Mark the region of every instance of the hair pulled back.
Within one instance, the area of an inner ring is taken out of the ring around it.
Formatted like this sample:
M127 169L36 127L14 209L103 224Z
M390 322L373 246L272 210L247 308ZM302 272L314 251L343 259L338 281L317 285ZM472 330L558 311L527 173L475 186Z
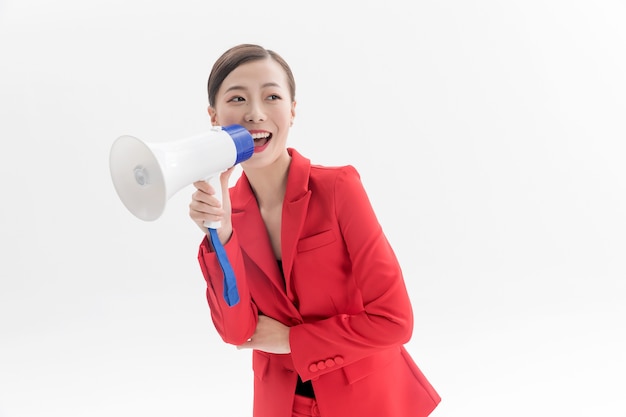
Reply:
M272 59L282 67L287 75L288 85L291 95L291 101L295 101L295 80L291 70L287 63L280 55L273 51L254 44L240 44L225 51L215 62L209 76L207 86L209 105L213 106L215 102L217 94L225 78L235 69L241 65L250 62L266 59Z

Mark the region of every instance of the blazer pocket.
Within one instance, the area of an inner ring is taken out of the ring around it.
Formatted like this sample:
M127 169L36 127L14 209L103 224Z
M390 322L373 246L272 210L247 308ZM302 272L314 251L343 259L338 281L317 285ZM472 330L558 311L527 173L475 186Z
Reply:
M342 368L349 384L352 384L370 375L380 369L385 367L395 358L399 357L399 352L397 348L393 348L393 349L378 353L364 358L356 362Z
M259 380L263 380L265 376L269 363L269 356L258 351L254 351L253 356L252 364L253 370L255 377L259 378Z
M297 245L297 252L303 252L308 251L327 245L333 243L336 239L335 235L332 230L327 230L320 233L300 239Z

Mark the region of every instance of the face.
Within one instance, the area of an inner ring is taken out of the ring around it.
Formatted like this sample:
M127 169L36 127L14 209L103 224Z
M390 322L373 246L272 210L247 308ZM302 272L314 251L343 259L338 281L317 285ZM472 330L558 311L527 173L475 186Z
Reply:
M238 124L244 127L252 134L255 144L255 152L251 159L241 164L246 168L259 168L268 165L281 158L288 158L286 145L289 129L295 116L295 101L292 102L286 74L281 66L270 58L243 64L231 72L224 80L218 91L214 105L208 109L213 125L227 126L233 124Z

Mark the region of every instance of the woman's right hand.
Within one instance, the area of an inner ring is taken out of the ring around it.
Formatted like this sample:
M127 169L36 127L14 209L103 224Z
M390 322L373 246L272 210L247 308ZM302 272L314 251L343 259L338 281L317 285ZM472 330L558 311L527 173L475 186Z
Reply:
M221 190L215 190L213 186L204 180L194 182L193 185L197 190L192 194L192 200L189 206L189 215L202 231L208 235L208 228L203 224L206 222L212 222L219 221L221 224L217 230L218 236L222 244L225 244L230 238L232 234L231 209L231 205L228 185L230 176L235 167L232 167L220 174ZM222 192L222 202L214 196L216 192Z

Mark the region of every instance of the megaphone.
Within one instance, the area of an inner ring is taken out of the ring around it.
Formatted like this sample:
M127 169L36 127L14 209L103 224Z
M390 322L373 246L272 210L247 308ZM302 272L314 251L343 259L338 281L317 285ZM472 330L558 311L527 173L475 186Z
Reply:
M152 221L158 219L164 211L167 200L183 188L199 180L208 180L217 191L215 196L221 199L219 180L220 173L250 158L255 150L252 135L243 127L237 124L228 126L213 126L208 132L174 141L161 143L148 143L128 135L118 137L114 142L110 151L110 172L115 189L122 202L129 211L138 218L145 221ZM220 226L220 222L206 222L205 227L216 229Z

